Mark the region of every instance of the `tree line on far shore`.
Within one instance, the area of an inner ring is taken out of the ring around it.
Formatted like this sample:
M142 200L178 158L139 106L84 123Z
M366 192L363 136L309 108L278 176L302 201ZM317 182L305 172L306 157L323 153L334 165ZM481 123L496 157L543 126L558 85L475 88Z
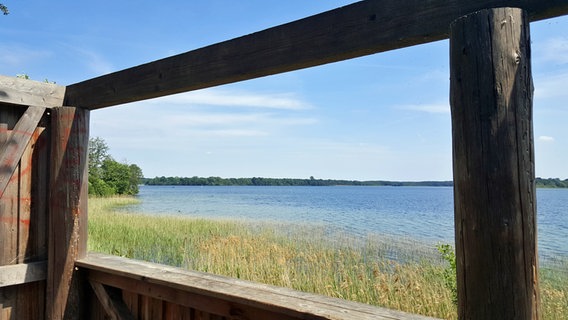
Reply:
M261 177L243 178L200 177L196 176L190 177L168 177L163 176L152 178L143 178L144 185L165 186L339 186L343 185L356 186L423 186L446 187L454 186L452 181L420 181L416 182L408 181L388 181L378 180L366 181L348 180L326 179L315 179L313 176L307 179L289 178L265 178ZM536 188L568 188L568 179L562 180L558 178L540 178L536 177Z
M312 176L306 179L290 178L265 178L261 177L243 178L200 177L163 177L146 178L143 184L150 185L173 185L196 186L339 186L343 185L358 186L452 186L452 181L433 181L411 182L387 181L367 181L347 180L325 179L317 179Z

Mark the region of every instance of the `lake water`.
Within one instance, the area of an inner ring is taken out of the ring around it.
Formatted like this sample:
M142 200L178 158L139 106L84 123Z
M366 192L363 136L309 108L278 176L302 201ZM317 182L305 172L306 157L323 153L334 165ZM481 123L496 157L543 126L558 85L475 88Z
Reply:
M211 186L141 186L139 196L140 204L124 208L129 211L156 214L180 214L194 217L242 219L324 225L357 236L365 236L373 234L406 238L429 244L454 243L453 218L453 189L449 187L371 187L351 186L321 187ZM538 248L540 257L547 259L568 259L568 189L537 189L537 198Z

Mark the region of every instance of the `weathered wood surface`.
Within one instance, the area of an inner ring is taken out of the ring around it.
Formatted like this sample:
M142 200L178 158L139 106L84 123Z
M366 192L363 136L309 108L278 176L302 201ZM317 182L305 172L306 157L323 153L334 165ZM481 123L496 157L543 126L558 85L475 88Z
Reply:
M45 284L45 261L47 257L47 211L45 203L48 175L49 151L48 144L49 138L44 127L36 128L30 124L29 113L24 119L20 119L27 109L17 106L0 104L0 121L6 122L0 125L0 145L7 141L15 134L19 136L26 132L25 136L11 141L24 148L20 158L16 156L13 160L19 160L7 181L7 185L0 200L0 319L44 319ZM2 152L9 151L14 148L7 148L1 147ZM23 122L27 122L26 128L22 127ZM42 112L37 112L36 116L41 116ZM46 108L41 107L35 111Z
M0 320L31 320L44 319L45 295L45 281L37 281L24 284L4 287L0 287Z
M0 199L20 161L21 158L31 138L45 111L45 107L29 107L20 119L5 141L0 147Z
M62 106L65 93L65 87L54 84L13 77L9 77L0 75L0 102L26 106L31 105L50 107Z
M496 9L478 12L457 20L452 26L450 39L451 81L451 101L453 144L455 223L459 308L459 319L538 319L538 272L536 238L536 214L534 157L532 119L533 86L531 76L529 22L521 9Z
M481 9L495 7L518 6L525 8L533 21L568 14L568 0L426 0L366 0L290 23L238 38L96 78L68 86L63 103L90 109L95 109L240 81L295 70L434 41L448 38L450 23L461 16Z
M87 273L90 280L124 290L125 301L135 316L156 314L158 308L162 315L165 307L172 314L183 312L200 312L210 315L215 315L221 319L231 319L239 316L243 319L359 319L431 319L431 318L380 308L358 303L277 287L209 274L184 270L177 268L101 254L90 253L87 257L76 262L77 266L83 271Z
M0 287L3 287L17 285L44 280L46 279L47 271L47 261L41 261L39 262L35 262L24 264L19 264L3 266L0 266Z
M87 310L81 303L86 303L80 297L81 288L80 281L74 266L75 259L83 257L86 253L87 232L88 170L87 166L89 127L89 110L70 107L60 107L51 109L51 158L49 192L49 226L48 271L46 298L46 318L51 319L80 319Z

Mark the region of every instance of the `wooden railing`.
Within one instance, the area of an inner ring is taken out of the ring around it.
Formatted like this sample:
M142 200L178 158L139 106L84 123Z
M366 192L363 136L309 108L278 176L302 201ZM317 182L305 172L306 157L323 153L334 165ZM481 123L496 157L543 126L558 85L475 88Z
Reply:
M95 294L91 300L91 319L170 319L217 319L221 320L268 319L280 320L297 319L338 319L353 320L376 319L433 319L427 317L381 308L359 303L262 284L245 281L211 274L185 270L178 268L97 253L90 253L87 257L76 262L79 272L87 278Z

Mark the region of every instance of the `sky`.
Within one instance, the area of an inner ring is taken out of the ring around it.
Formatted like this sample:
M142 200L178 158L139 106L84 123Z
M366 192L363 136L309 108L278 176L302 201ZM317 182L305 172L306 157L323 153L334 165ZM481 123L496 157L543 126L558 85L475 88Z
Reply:
M90 135L105 139L115 160L138 164L146 177L169 176L272 177L415 181L452 179L451 127L449 102L449 57L448 40L432 43L213 88L91 111ZM248 34L352 3L338 0L312 1L221 0L152 2L148 1L31 1L1 0L10 10L10 15L0 17L0 74L8 76L27 74L31 79L53 81L61 85L67 85ZM568 16L531 23L533 80L535 84L534 121L536 176L568 179L568 125Z

